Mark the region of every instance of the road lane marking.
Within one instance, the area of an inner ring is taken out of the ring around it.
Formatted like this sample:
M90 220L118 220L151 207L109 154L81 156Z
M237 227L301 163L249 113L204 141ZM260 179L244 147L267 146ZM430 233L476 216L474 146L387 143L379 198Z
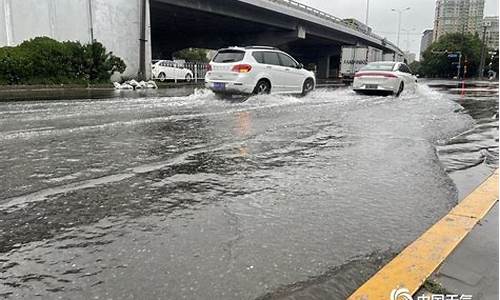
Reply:
M383 300L390 299L391 291L398 288L407 288L412 295L416 293L428 277L433 274L436 270L461 242L472 230L477 223L488 213L498 200L498 186L499 174L497 169L493 174L445 216L380 270L348 298L348 300Z

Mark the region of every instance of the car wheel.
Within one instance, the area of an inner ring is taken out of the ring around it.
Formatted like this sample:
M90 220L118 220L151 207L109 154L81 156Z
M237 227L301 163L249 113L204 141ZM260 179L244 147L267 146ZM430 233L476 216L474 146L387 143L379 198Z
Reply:
M162 72L163 73L161 73L158 75L158 79L162 82L164 82L166 79L166 74Z
M224 100L228 99L229 96L227 94L223 93L218 93L214 92L215 98L220 100Z
M404 90L404 84L405 83L401 82L398 89L397 93L394 95L397 97L399 97Z
M306 79L303 85L302 94L302 96L304 96L306 95L314 89L314 83L313 79L309 78L307 79Z
M186 74L185 79L186 82L191 82L192 80L192 75L190 74Z
M271 85L269 81L264 79L261 79L257 84L254 90L253 94L257 95L261 95L268 94L271 92Z

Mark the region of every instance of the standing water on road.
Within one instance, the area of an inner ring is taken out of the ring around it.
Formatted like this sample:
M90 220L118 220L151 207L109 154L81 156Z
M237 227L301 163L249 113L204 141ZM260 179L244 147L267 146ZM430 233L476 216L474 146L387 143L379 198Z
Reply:
M399 98L358 96L346 89L318 90L304 98L285 96L259 96L242 103L220 101L207 91L199 90L187 97L118 98L98 100L62 100L0 103L0 295L8 299L31 298L52 299L274 299L298 297L300 293L326 299L342 299L351 293L379 267L449 211L458 202L458 191L448 174L455 164L444 165L439 159L443 154L446 161L467 160L473 149L461 147L464 156L452 149L445 153L451 139L478 127L473 104L455 101L455 96L420 85L418 93ZM487 153L498 156L498 140L478 133L465 136L487 146ZM483 109L492 111L490 125L498 124L497 104L486 96Z

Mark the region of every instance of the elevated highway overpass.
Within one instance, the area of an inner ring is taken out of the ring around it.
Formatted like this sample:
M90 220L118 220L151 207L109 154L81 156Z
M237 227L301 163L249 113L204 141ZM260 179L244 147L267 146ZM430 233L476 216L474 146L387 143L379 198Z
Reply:
M152 58L169 58L175 51L190 47L199 47L215 49L228 46L241 45L266 45L277 46L291 53L305 64L314 63L318 68L318 77L325 78L334 76L340 60L340 50L342 45L364 45L376 47L387 53L402 53L400 49L382 37L350 27L334 16L290 0L92 0L0 0L0 46L13 46L33 37L46 36L62 41L69 40L85 43L95 40L102 42L108 49L124 59L127 65L127 70L123 77L135 77L143 67L146 76L150 74L150 62Z
M229 46L265 45L276 46L291 53L305 63L313 63L317 65L319 78L331 78L339 67L341 45L363 45L375 47L389 53L403 54L399 48L384 38L370 32L363 32L350 26L334 16L320 11L291 0L151 0L151 36L153 57L158 58L170 57L173 52L190 47L198 47L214 49Z

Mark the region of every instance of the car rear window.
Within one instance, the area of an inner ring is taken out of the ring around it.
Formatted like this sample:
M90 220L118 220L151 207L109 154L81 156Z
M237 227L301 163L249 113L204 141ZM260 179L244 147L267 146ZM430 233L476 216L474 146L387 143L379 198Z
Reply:
M219 51L215 57L214 56L213 62L220 63L227 63L238 62L242 60L243 60L245 53L244 51L234 50L222 50L220 51Z
M364 71L391 71L394 69L395 63L372 63L365 66L360 70Z

